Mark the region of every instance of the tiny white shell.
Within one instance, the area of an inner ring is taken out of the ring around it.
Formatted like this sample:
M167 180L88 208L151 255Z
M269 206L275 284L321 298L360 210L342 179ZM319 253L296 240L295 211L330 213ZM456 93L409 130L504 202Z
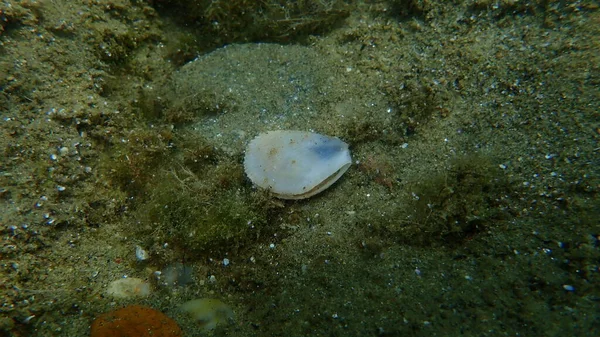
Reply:
M244 165L246 174L254 184L271 191L276 197L284 199L301 199L310 197L328 188L343 175L351 164L351 159L347 144L337 138L310 132L298 131L279 130L260 134L248 144L245 154Z

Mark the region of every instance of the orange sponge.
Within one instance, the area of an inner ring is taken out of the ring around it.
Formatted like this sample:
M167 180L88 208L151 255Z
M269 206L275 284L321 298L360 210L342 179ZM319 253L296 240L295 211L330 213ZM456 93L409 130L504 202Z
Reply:
M103 314L94 320L91 327L91 337L129 337L133 336L140 337L182 337L182 331L175 321L160 312L148 307L137 305L132 305Z

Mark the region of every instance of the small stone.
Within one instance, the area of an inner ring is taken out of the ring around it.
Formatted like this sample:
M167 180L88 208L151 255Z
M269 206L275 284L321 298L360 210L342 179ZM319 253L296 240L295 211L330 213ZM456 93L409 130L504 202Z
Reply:
M135 248L135 252L137 260L140 261L144 261L150 258L149 254L140 246L138 244Z
M138 305L133 305L103 314L94 320L91 326L91 337L126 336L138 336L142 337L159 336L181 337L183 334L180 328L175 321L162 313L151 308Z
M220 325L229 321L233 321L234 317L234 313L230 306L217 299L205 298L197 299L186 302L180 306L180 310L188 314L193 319L199 323L202 330L207 331L213 330L218 325Z
M108 285L105 294L111 297L118 298L146 297L150 295L151 291L150 285L142 279L136 278L123 278L113 281Z
M570 292L574 292L575 291L575 287L571 285L565 284L564 286L563 284L563 289Z
M161 271L161 276L163 285L170 286L185 286L190 284L194 282L193 273L194 275L194 268L190 265L185 265L179 262L177 262L168 266Z

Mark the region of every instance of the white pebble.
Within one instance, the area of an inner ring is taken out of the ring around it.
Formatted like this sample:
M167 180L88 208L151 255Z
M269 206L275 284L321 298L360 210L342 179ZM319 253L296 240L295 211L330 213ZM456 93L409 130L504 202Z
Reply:
M145 297L149 296L151 292L151 288L150 284L143 280L138 278L130 277L132 278L122 278L111 282L107 287L105 291L105 294L111 297L116 298L120 298L122 299L136 297Z
M135 252L137 260L139 261L143 261L148 259L149 258L149 254L140 246L138 244L135 248Z

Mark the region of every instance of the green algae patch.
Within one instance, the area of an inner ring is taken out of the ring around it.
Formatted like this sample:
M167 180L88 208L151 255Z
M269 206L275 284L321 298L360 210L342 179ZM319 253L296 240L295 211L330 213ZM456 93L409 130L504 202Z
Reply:
M281 42L291 42L306 39L309 35L324 33L331 30L350 14L352 7L348 2L339 0L313 1L297 1L271 0L251 1L245 0L221 1L202 0L198 1L165 1L157 2L155 6L158 12L174 17L179 25L197 27L196 35L201 38L204 46L218 46L234 42L262 41ZM199 45L196 41L192 44Z
M179 247L189 252L218 252L235 250L243 246L246 241L258 234L258 229L265 221L265 216L260 207L254 207L250 199L250 194L242 189L223 187L216 187L209 182L198 179L189 172L185 173L174 170L162 176L152 190L148 200L141 205L137 212L137 217L142 223L140 234L156 241L164 240L175 243ZM218 185L231 186L225 181L228 177L217 177L213 182ZM232 175L238 170L232 169Z
M499 167L493 164L491 158L477 154L460 156L450 159L443 171L426 171L408 179L406 194L406 206L398 209L392 222L384 225L385 231L391 231L399 241L413 244L456 245L483 231L495 221L505 218L507 199L511 193L511 184Z
M161 242L173 243L185 252L227 251L240 246L252 235L258 235L258 225L266 222L267 209L253 199L251 191L244 186L244 175L241 163L216 150L206 142L204 138L192 131L180 130L138 128L131 131L129 138L106 159L104 169L111 182L131 197L131 214L137 224L130 229L142 242L149 244Z
M432 85L422 84L417 81L408 81L404 84L402 80L397 79L392 81L393 85L385 84L384 89L393 105L397 111L397 120L394 124L394 128L404 130L404 135L409 136L419 131L418 129L425 127L430 120L437 118L445 118L451 113L449 108L452 104L452 92L444 88L437 87Z
M136 196L143 192L154 178L157 167L166 162L173 151L168 147L172 139L173 135L171 131L165 128L157 130L153 130L145 128L133 128L121 142L113 147L110 152L106 152L101 162L101 171L113 185L119 188L131 196Z

